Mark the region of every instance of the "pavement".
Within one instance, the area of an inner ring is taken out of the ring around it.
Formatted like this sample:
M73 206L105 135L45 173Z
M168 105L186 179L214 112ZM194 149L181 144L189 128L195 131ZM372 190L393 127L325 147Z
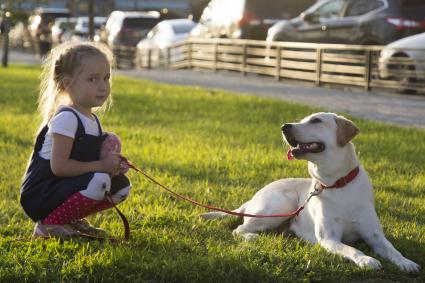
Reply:
M335 86L329 87L317 87L311 84L292 80L278 81L270 77L251 75L244 76L240 73L223 71L215 73L211 71L155 69L151 70L118 70L116 74L170 84L192 86L197 86L209 89L216 89L225 90L241 94L271 97L315 107L327 111L339 113L346 113L354 117L390 123L406 127L425 128L425 95L404 95L388 92L365 92L360 89L353 89ZM39 64L41 60L34 55L11 50L9 56L9 63L32 64Z
M346 113L354 117L362 118L400 125L406 127L425 128L425 95L404 95L387 92L366 92L359 90L344 89L340 87L319 87L295 81L278 82L273 78L254 75L243 76L242 74L233 72L219 72L191 70L119 70L117 74L145 79L163 83L179 85L198 86L210 89L226 90L243 94L271 97L312 106L327 111L339 113Z

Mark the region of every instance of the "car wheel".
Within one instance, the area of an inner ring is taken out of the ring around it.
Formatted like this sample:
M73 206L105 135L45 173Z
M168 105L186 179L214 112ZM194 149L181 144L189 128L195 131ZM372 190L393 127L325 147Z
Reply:
M398 93L409 94L416 93L416 90L411 88L412 83L416 83L417 79L414 73L415 67L413 63L409 58L409 56L403 53L394 54L392 58L397 59L403 59L404 63L393 64L389 65L389 69L392 74L391 79L399 83L400 88L398 88Z

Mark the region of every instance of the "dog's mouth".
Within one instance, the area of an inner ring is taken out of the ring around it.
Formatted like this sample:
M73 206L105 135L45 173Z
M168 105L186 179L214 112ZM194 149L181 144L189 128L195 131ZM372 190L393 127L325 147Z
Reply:
M297 141L297 140L290 137L285 137L287 142L290 146L290 148L287 153L288 160L290 160L294 158L298 158L305 154L310 153L319 153L324 151L325 149L325 144L321 142L311 142L305 143Z

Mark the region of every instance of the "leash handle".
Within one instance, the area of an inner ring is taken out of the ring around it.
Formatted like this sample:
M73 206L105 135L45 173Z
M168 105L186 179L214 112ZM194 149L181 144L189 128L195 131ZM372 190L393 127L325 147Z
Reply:
M164 189L176 197L187 201L195 205L212 210L223 212L231 215L243 217L263 218L282 217L289 217L298 216L300 212L304 209L306 205L312 196L318 195L313 193L317 192L315 191L311 194L304 204L294 211L286 214L270 214L266 215L260 214L254 214L240 213L225 209L201 203L188 197L182 195L174 191L163 185L150 176L144 171L133 164L126 158L123 156L121 156L122 159L129 167L145 176L148 180Z

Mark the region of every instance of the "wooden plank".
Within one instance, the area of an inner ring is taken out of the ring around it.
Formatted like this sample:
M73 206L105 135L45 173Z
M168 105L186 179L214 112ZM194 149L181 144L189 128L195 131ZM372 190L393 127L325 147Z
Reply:
M322 61L328 61L346 63L353 63L364 64L365 62L365 56L363 55L358 55L340 54L336 54L322 53Z
M364 66L352 66L333 64L325 63L321 65L322 72L331 72L344 73L353 74L364 75L366 70L366 67Z
M317 67L315 62L303 62L288 60L281 60L281 68L289 68L293 69L315 71Z
M209 61L202 61L196 60L192 60L191 62L191 66L195 67L199 67L209 69L213 69L214 67L213 63Z
M316 81L316 76L314 72L306 72L290 70L289 70L284 69L280 71L280 75L281 77L295 79L312 81Z
M217 64L217 68L220 69L232 70L236 71L240 71L242 70L242 66L241 64L237 64L224 62L218 62Z
M219 55L217 57L218 61L232 62L230 63L235 62L241 63L243 58L242 55L236 55L222 54L217 54Z
M265 48L256 48L248 47L247 50L247 54L249 55L262 56L264 57L268 55L269 51Z
M197 53L193 54L192 55L192 59L206 60L210 61L214 61L214 55L212 54L200 53L196 54Z
M348 76L336 75L322 74L321 77L321 81L324 82L332 83L343 84L359 86L364 86L365 82L365 79L362 77L352 77Z
M265 67L249 65L246 67L247 71L247 72L252 73L265 75L274 76L276 75L276 71L275 68Z
M217 48L217 52L222 53L233 53L242 54L243 52L243 46L236 46L222 45L218 45Z
M187 60L183 60L185 61L174 62L169 65L170 68L173 69L183 69L188 67L188 62Z
M269 64L268 64L264 58L247 58L247 63L253 65L259 65L270 66L274 66Z
M298 51L286 50L282 50L281 55L282 58L297 59L315 60L316 58L316 52L315 50L309 51Z
M410 89L425 92L425 84L421 83L410 83L406 85L404 85L400 84L400 82L388 80L374 80L370 83L372 87L378 87L394 89Z
M205 52L209 52L213 53L214 51L214 46L212 45L201 45L193 44L195 45L191 45L193 46L191 47L194 52L200 52L198 51Z

